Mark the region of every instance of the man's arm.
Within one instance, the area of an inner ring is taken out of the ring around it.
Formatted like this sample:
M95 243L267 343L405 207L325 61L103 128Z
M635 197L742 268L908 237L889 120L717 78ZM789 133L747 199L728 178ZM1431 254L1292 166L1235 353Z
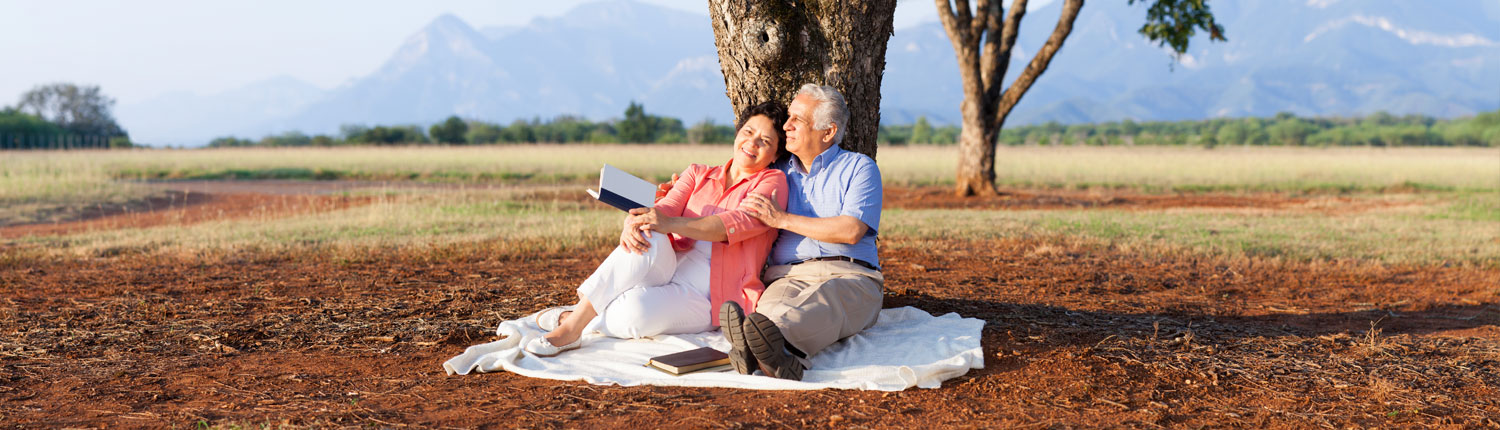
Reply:
M828 243L851 244L857 243L865 234L870 227L854 216L845 215L823 218L802 216L788 213L779 209L768 197L753 193L743 201L741 208L770 227L790 231L812 239Z
M745 200L742 207L769 226L791 231L821 242L839 244L855 244L874 229L878 229L883 194L880 173L873 160L862 158L848 183L839 215L828 217L811 217L787 213L772 205L764 196L752 196Z

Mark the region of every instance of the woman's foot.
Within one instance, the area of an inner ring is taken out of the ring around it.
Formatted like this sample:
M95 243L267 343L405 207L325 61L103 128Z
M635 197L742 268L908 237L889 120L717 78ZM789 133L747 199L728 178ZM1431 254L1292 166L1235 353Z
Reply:
M543 331L554 331L561 327L567 316L573 313L574 306L560 306L546 309L538 313L536 317L536 323Z
M552 356L568 350L578 348L581 344L582 326L575 321L571 321L562 317L560 326L538 338L532 339L524 348L537 356Z
M560 345L554 345L546 337L532 338L524 347L525 350L535 355L542 357L549 357L557 355L565 351L577 348L581 346L581 338L566 344Z
M567 330L567 327L559 327L559 328L544 335L542 338L548 342L555 346L563 346L575 342L581 338L581 332L574 332Z

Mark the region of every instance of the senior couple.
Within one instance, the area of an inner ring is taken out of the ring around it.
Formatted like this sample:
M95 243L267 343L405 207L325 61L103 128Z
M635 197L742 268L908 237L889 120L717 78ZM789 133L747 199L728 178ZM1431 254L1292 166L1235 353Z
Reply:
M708 331L720 327L732 346L730 361L739 373L750 374L757 370L776 378L800 380L813 354L874 324L882 305L883 277L879 270L876 243L882 200L881 176L875 162L865 155L840 148L850 114L843 98L833 87L810 84L802 86L786 109L773 101L749 107L740 113L731 159L721 166L691 165L671 182L653 208L633 209L624 221L620 244L578 288L578 304L541 311L537 322L548 333L527 343L524 349L538 356L552 356L581 346L583 333L595 331L611 337L629 338Z

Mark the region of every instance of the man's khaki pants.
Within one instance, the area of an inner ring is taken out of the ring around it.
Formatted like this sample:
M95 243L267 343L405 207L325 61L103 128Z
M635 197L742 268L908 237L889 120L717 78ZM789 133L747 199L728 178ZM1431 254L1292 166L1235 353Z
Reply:
M756 305L755 311L765 316L775 323L791 347L804 354L798 357L805 367L811 363L807 358L836 342L874 325L882 306L883 274L851 262L839 261L815 261L800 264L771 266L764 271L763 280L768 286Z

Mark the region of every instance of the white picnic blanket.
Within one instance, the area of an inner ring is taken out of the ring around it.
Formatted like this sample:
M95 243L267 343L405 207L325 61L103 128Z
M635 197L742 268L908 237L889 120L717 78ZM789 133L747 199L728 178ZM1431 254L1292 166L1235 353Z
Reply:
M582 347L553 357L537 357L521 348L527 340L545 333L536 325L534 315L501 323L496 332L506 339L470 347L463 353L442 364L447 373L463 375L472 372L509 371L523 376L561 380L580 380L595 384L721 387L779 390L805 390L831 388L897 391L912 387L937 388L943 381L983 367L981 344L982 320L961 317L954 312L937 317L914 307L883 309L875 326L829 347L812 357L812 367L805 371L803 381L790 381L755 375L742 375L733 371L692 373L680 376L674 376L643 366L652 357L707 346L727 352L731 346L719 331L680 335L665 335L642 339L617 339L596 334L586 335Z

